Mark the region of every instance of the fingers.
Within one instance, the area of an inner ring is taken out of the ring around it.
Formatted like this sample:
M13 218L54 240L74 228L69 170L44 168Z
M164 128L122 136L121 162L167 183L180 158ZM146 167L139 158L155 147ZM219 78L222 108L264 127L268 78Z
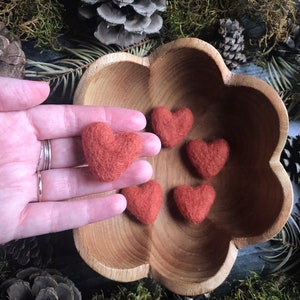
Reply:
M85 196L91 194L95 194L120 189L127 186L141 184L149 180L152 175L152 166L146 161L140 160L135 162L122 174L120 178L113 182L104 183L94 179L86 167L70 169L58 169L41 172L42 188L42 202L51 201L56 201ZM36 199L37 195L33 195L32 199Z
M28 117L35 128L38 140L78 136L80 135L84 127L93 122L105 122L114 131L141 131L146 125L146 118L141 112L133 110L112 107L90 106L68 105L43 105L31 109L28 113Z
M81 142L81 138L78 137L74 138L64 138L51 140L51 149L52 155L51 165L53 169L58 168L65 168L78 166L86 163L83 152ZM140 157L149 157L158 154L161 148L161 144L159 138L155 135L151 133L146 132L144 133L140 133L143 143L143 148Z
M161 148L161 142L159 138L155 134L147 132L143 132L145 133L141 133L140 135L143 141L143 147L142 152L140 156L145 157L149 157L157 155L160 152Z
M29 108L33 107L41 103L48 97L50 89L48 83L39 81L34 81L14 79L12 78L0 77L0 91L1 89L0 98L0 111L14 111L25 110Z
M79 200L56 202L52 202L30 203L27 205L22 213L22 222L19 226L19 236L17 238L39 235L51 232L56 232L76 228L91 223L104 220L122 213L126 207L126 200L123 195L115 194L99 198Z
M66 168L73 167L85 164L85 160L82 148L81 140L80 136L75 138L67 138L55 139L50 141L51 145L51 169L62 168Z

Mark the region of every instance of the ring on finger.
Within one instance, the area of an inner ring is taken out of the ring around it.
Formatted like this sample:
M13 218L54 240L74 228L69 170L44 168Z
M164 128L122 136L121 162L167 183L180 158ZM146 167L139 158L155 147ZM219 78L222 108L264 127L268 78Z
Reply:
M49 170L51 167L51 162L52 156L51 145L50 140L42 140L41 143L41 147L40 154L36 170L38 171Z
M43 190L42 179L41 172L39 171L37 171L37 198L38 202L41 202L43 197L42 198L43 194Z

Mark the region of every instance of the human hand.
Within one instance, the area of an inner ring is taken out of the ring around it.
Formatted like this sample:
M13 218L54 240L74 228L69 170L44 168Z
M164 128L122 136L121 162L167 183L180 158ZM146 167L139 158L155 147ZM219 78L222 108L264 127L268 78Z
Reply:
M0 77L0 120L1 124L0 143L0 244L16 239L75 228L90 223L106 219L122 213L126 207L126 200L122 194L113 194L89 199L87 195L116 190L127 186L140 184L149 180L152 175L152 167L146 160L138 160L133 163L118 180L108 183L102 183L92 178L86 167L74 168L85 163L81 145L80 133L85 126L92 122L104 122L115 131L140 131L147 125L144 115L139 112L120 108L70 105L38 105L48 96L49 88L47 83L13 79ZM52 152L51 169L41 172L42 193L38 203L38 183L37 166L41 151L41 144L42 140L50 140ZM160 141L153 133L140 133L143 141L142 157L156 155L160 150ZM81 200L67 200L78 196Z

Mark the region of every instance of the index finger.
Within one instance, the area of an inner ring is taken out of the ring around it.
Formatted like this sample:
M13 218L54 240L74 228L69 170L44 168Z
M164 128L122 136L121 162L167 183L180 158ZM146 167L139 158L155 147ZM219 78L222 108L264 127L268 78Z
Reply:
M37 138L41 140L76 136L80 135L84 127L93 122L103 122L112 128L113 131L141 131L146 125L146 117L139 111L122 108L97 106L64 105L42 105L37 107L33 108L28 111L28 116L32 125L35 127Z
M45 82L35 81L16 79L12 78L0 77L0 111L17 111L24 110L30 108L39 104L46 99L49 93L49 85Z

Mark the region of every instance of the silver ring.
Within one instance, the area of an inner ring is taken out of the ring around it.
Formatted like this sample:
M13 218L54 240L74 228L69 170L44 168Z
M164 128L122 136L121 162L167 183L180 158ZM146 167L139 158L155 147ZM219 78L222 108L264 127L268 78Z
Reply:
M38 198L37 196L38 203L39 202L43 201L42 200L42 194L43 190L42 183L42 179L41 172L39 171L37 171L37 188L38 186L37 193Z
M39 171L49 170L51 167L51 160L52 156L51 145L50 140L42 140L41 143L41 147L40 154L36 170Z

